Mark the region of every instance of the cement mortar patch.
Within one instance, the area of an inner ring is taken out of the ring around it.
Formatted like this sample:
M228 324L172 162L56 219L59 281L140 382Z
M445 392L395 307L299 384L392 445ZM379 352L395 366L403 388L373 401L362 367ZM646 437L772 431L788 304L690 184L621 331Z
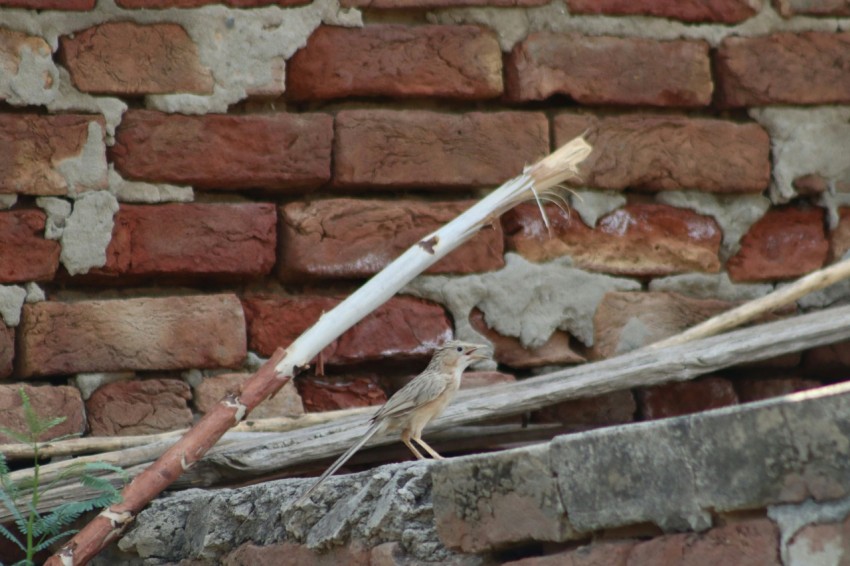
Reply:
M768 508L768 515L778 526L780 530L780 552L784 566L815 566L812 562L812 557L802 549L795 549L789 543L800 530L809 525L823 523L841 523L850 515L850 497L840 500L823 503L807 500L801 504L773 506ZM824 564L839 564L839 561L831 561Z
M664 291L673 292L700 299L718 299L732 302L753 300L769 294L775 288L770 284L745 284L733 283L726 272L715 274L692 273L669 276L652 280L649 284L649 291L656 292Z
M451 312L455 325L455 334L459 339L489 343L487 339L473 328L469 320L472 309L477 307L484 313L487 324L502 335L519 338L525 347L535 348L545 343L556 329L567 331L588 346L592 346L594 337L593 316L604 294L610 291L636 291L641 289L641 284L633 280L588 273L572 267L570 258L563 258L544 264L531 263L517 254L509 253L505 255L506 266L500 271L460 277L434 276L420 276L404 288L402 292L441 303Z
M611 191L577 190L570 197L570 205L579 215L585 224L591 227L595 227L599 218L625 205L628 201L622 193Z
M18 196L17 194L0 194L0 210L4 210L9 209L16 204Z
M60 240L66 224L66 222L72 211L72 204L67 200L57 197L40 197L36 199L36 205L42 209L47 215L44 234L45 238L53 240Z
M103 189L107 187L107 177L106 148L103 127L97 122L93 121L88 124L87 139L81 151L78 155L58 161L54 164L55 170L62 176L68 188L68 196L75 197L85 191Z
M191 202L195 199L192 186L181 186L164 183L150 183L125 180L115 169L111 162L108 167L108 174L109 190L119 202L136 203Z
M60 239L61 249L60 260L71 275L85 273L94 267L103 267L106 262L106 250L111 240L115 214L119 208L118 202L112 194L106 191L86 192L74 202L73 210L68 218Z
M0 99L14 106L37 105L43 105L52 102L57 95L59 82L59 71L52 59L52 54L48 44L39 41L38 49L34 51L30 45L23 44L18 53L19 60L16 73L0 72Z
M0 285L0 317L6 326L15 327L20 323L21 310L27 296L27 292L23 287L15 285Z

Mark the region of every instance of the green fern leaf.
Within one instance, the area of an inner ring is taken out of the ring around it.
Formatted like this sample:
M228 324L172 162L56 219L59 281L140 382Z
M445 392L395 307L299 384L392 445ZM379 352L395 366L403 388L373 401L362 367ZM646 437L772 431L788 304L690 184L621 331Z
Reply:
M0 525L0 533L7 539L16 545L20 549L25 551L25 547L11 531L1 524Z

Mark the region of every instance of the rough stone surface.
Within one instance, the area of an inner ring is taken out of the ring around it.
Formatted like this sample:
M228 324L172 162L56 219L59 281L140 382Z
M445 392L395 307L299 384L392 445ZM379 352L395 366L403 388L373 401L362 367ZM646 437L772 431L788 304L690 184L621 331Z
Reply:
M605 295L595 313L594 320L595 332L594 345L590 355L592 359L607 358L633 350L678 333L735 306L730 302L713 299L696 299L674 293L660 292L613 292Z
M758 124L746 123L741 124L722 120L679 116L637 114L605 117L583 114L567 113L556 116L554 123L555 146L560 146L586 131L586 140L596 149L579 167L583 184L600 189L621 190L628 188L654 191L692 189L721 193L759 193L766 189L770 180L770 138ZM717 168L716 163L723 163L725 167Z
M20 433L29 433L23 413L22 401L18 390L23 389L36 413L41 419L60 417L66 417L65 421L41 435L38 440L44 441L64 435L83 434L86 429L84 406L79 392L75 387L55 385L42 386L15 383L0 385L0 425ZM0 443L16 441L0 433ZM2 344L0 344L0 357L2 357ZM4 332L0 328L0 336Z
M102 272L109 274L159 275L164 274L243 275L260 275L270 273L275 262L277 217L274 205L264 203L206 204L191 203L147 206L122 205L116 216L110 244L106 251L107 260Z
M242 385L251 375L246 373L226 373L213 376L204 377L197 385L193 386L193 400L196 409L202 413L206 413L211 410L229 393L240 393ZM271 398L260 403L250 414L250 418L257 418L296 417L302 415L304 411L301 398L294 383L290 380Z
M456 459L446 463L438 462L432 467L434 519L440 539L447 547L468 552L479 552L531 540L560 542L569 539L572 533L557 487L555 479L551 476L548 445Z
M365 361L392 358L420 358L430 355L434 349L452 336L451 326L442 308L434 304L407 297L397 297L391 299L366 317L321 352L324 362L332 364L348 364ZM286 347L317 320L325 312L329 311L340 302L341 298L304 295L293 297L263 295L250 295L243 300L247 322L250 349L268 357L279 347Z
M4 324L0 324L0 380L12 375L15 351L15 329L8 327Z
M200 63L196 47L187 33L180 25L169 23L146 25L126 21L106 23L83 30L62 38L60 44L61 61L68 69L75 87L81 91L105 94L130 95L188 92L199 94L211 94L213 89L213 78L209 70Z
M0 27L0 99L16 105L47 103L55 96L58 85L58 72L52 60L52 51L49 45L43 38Z
M638 396L641 413L646 420L685 415L736 404L738 403L738 397L731 381L720 377L706 377L698 380L679 383L671 383L640 390Z
M47 281L52 279L59 265L60 247L59 243L45 239L44 234L46 223L46 216L43 212L35 210L0 211L0 283L7 283L31 281Z
M146 110L134 110L126 113L116 135L116 145L109 151L119 173L127 179L185 184L201 189L233 189L262 188L276 190L316 187L329 179L332 132L332 117L322 114L216 115L196 116L172 115Z
M513 253L506 255L506 268L497 272L463 277L421 276L404 288L404 292L444 304L451 311L457 337L464 340L488 342L486 337L475 330L470 321L471 310L476 308L483 312L487 326L502 335L516 337L525 348L538 348L546 344L556 330L568 332L586 345L592 345L594 340L593 314L608 291L638 291L641 285L636 281L585 272L571 267L571 260L561 259L541 265L531 263Z
M739 23L757 14L762 4L762 0L662 0L568 0L567 5L571 14L595 14L615 16L638 15L675 19L690 22L712 22L728 24Z
M0 159L0 192L33 195L66 195L94 189L103 189L107 187L106 149L101 119L89 116L69 114L50 116L2 113L0 117L0 145L9 148Z
M633 394L630 390L624 390L589 398L573 400L548 406L536 412L534 418L535 422L559 422L569 425L597 427L628 423L634 420L637 407Z
M221 561L222 566L332 566L344 564L354 566L374 566L369 549L356 545L336 548L324 553L317 552L304 545L289 543L282 543L262 547L251 544L245 544L228 553Z
M95 371L145 370L215 367L232 367L242 362L246 354L245 325L242 308L234 295L207 295L113 300L89 300L67 303L48 301L25 305L21 322L18 371L24 377Z
M700 107L710 103L713 89L707 43L684 40L662 42L649 39L540 32L532 34L513 49L505 64L505 87L507 96L514 101L544 100L555 94L563 94L582 104L640 105L670 107Z
M538 207L533 204L523 204L505 214L502 221L507 240L507 248L520 254L531 261L540 262L564 255L571 257L577 267L619 275L642 276L655 276L686 272L715 272L720 270L719 248L722 235L719 228L713 219L689 211L663 205L647 204L630 204L599 219L595 229L588 228L573 212L551 205L545 207L551 230L547 230Z
M584 357L571 348L569 333L558 330L554 331L549 339L539 347L526 349L516 337L504 336L493 330L488 326L483 313L475 308L468 319L473 329L483 336L492 344L494 352L494 358L498 363L515 368L528 368L549 365L576 364L586 361Z
M735 379L734 385L740 402L752 402L820 387L822 383L816 380L790 376L786 377L781 377Z
M740 252L728 261L727 268L732 281L765 281L796 278L822 267L826 261L829 247L824 230L824 218L823 211L817 208L805 210L796 208L771 209L762 219L755 223L748 233L742 239Z
M390 24L367 26L363 28L319 27L310 37L305 48L297 52L287 64L287 96L297 100L333 99L350 96L433 97L464 99L488 99L502 94L502 56L498 42L491 31L475 26L411 26Z
M113 218L119 207L117 199L108 191L87 192L75 201L72 212L65 221L61 234L62 251L59 258L70 275L86 273L91 269L104 266L107 261L107 248L110 242L114 224Z
M343 110L336 115L334 149L334 184L340 188L444 189L496 185L519 174L526 165L533 163L549 153L548 121L543 113L509 112L449 114L425 111L359 110Z
M850 3L846 0L774 0L774 4L781 15L785 17L790 17L796 15L831 16L850 16Z
M316 376L298 380L298 389L307 412L318 412L384 404L387 399L387 395L380 386L380 380L375 374L354 376Z
M393 201L342 199L331 199L308 202L296 202L280 207L281 235L279 273L284 279L301 278L364 278L378 272L423 237L447 223L474 204L472 201L448 202ZM481 230L469 241L430 268L426 273L470 273L496 270L504 266L503 253L504 245L501 227L497 222L493 229Z
M722 105L729 107L758 106L782 104L826 104L850 102L850 37L850 33L801 32L797 33L779 33L755 38L728 37L721 44L715 57L718 81L718 97Z
M147 379L141 380L119 381L105 385L96 390L86 402L88 422L91 433L96 436L120 436L153 434L190 427L193 419L188 403L191 399L190 387L182 381L171 379Z

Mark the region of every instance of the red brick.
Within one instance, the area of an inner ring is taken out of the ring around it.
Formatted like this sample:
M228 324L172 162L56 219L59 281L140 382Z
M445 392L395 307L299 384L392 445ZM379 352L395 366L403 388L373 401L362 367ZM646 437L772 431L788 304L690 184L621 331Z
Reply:
M193 388L193 398L196 409L202 413L206 413L212 410L227 395L231 393L239 394L244 382L248 380L252 374L242 373L226 373L204 378L198 385ZM294 382L290 379L276 394L260 403L250 414L251 418L297 417L304 413L302 402Z
M630 553L636 542L632 541L616 541L612 542L602 541L559 553L550 555L530 557L515 561L503 563L503 566L630 566L628 559Z
M62 163L81 156L89 136L89 124L93 122L103 124L103 118L81 115L70 115L0 114L0 146L7 149L0 154L0 193L15 193L40 196L51 195L65 195L69 192L68 180L60 173ZM89 175L99 177L90 184L76 189L105 189L108 185L106 174L106 157L104 153L102 164L102 175L89 171ZM86 164L89 169L94 164Z
M646 105L668 107L698 107L710 104L713 90L707 42L686 40L662 41L639 38L625 38L537 32L514 47L506 62L506 91L509 98L518 101L544 100L555 94L565 95L582 104Z
M691 0L566 0L571 14L597 14L614 16L639 15L674 19L689 22L712 22L730 24L739 23L757 14L761 8L761 0Z
M694 381L671 383L643 389L638 392L639 407L644 418L649 420L684 415L737 404L738 398L732 384L729 380L718 377L706 377Z
M806 374L818 379L824 378L846 380L850 363L850 342L844 341L810 349L804 352L803 363Z
M770 210L758 221L754 224L741 240L741 250L727 262L727 268L731 279L738 281L765 281L796 278L822 267L826 261L829 248L824 229L823 209L818 208L803 210L791 207Z
M374 566L370 561L370 551L357 543L353 543L346 546L336 546L321 552L311 549L305 545L290 543L279 543L266 546L258 546L251 543L245 543L223 557L221 561L222 566L336 566L340 565L353 566Z
M190 427L194 418L187 402L192 398L189 386L183 381L171 379L148 379L142 380L119 381L107 384L97 389L86 402L86 408L91 434L97 436L120 436L154 434Z
M10 78L19 74L22 54L26 49L36 57L48 59L52 58L52 50L49 45L43 38L29 35L16 31L0 28L0 72ZM48 71L43 70L43 86L46 90L52 88L53 78ZM4 100L4 94L0 91L0 100ZM0 7L4 4L0 0Z
M761 192L767 188L770 180L770 142L768 134L759 125L752 123L741 124L722 120L666 115L630 115L597 117L592 115L568 113L557 116L554 123L555 145L560 146L587 130L587 139L595 151L579 166L583 185L604 189L619 190L629 188L641 190L699 190L722 193Z
M572 426L591 427L608 426L633 422L637 406L631 390L623 390L590 398L568 401L545 407L534 414L534 422L557 422Z
M715 528L702 533L675 534L659 537L637 544L629 554L628 566L716 566L724 564L735 564L751 566L781 566L779 554L779 534L777 526L768 519L752 519Z
M347 199L330 199L310 202L294 202L281 207L281 237L279 271L282 278L363 278L378 272L423 237L450 221L475 203L471 201L452 202L390 201ZM496 229L482 230L469 241L430 268L427 273L470 273L497 270L504 266L504 243L501 227L497 225Z
M557 329L548 340L541 346L537 348L525 348L517 337L503 336L488 326L484 317L484 313L477 309L473 309L469 318L472 327L483 335L494 345L494 359L500 363L513 368L526 368L553 365L574 364L584 362L585 358L571 348L569 334Z
M178 8L191 8L217 4L222 4L238 8L246 8L266 6L290 6L306 4L311 0L116 0L116 4L122 8L131 9L155 9Z
M719 100L724 107L752 106L774 104L825 104L850 103L850 32L837 33L821 32L802 32L798 33L778 33L767 36L750 38L728 37L720 45L716 58Z
M714 219L688 210L660 204L631 204L602 217L594 230L584 224L577 213L549 204L545 209L551 228L550 234L536 204L523 204L503 216L503 227L507 236L507 249L516 251L531 261L544 262L565 255L570 256L578 267L594 271L636 276L656 276L687 272L716 272L720 270L719 249L723 233Z
M757 401L820 387L822 383L818 381L796 377L771 377L769 378L748 378L735 380L735 386L740 402L746 402Z
M13 368L15 349L15 328L7 327L0 322L0 379L8 377L12 374Z
M68 70L75 87L84 92L125 95L159 94L184 92L211 95L214 83L210 70L201 64L196 46L185 30L179 25L171 23L142 25L131 22L109 22L62 37L60 41L60 60Z
M96 4L96 0L0 0L0 6L15 8L22 8L38 10L92 10Z
M269 273L274 266L276 250L276 228L277 218L274 205L260 203L210 204L191 204L138 205L122 205L115 218L112 239L107 250L107 263L100 271L109 274L161 275L170 274L238 275L260 275Z
M116 144L110 152L118 171L128 179L188 184L200 189L236 189L261 188L277 190L315 187L330 179L330 158L333 135L331 117L323 114L220 115L186 116L143 110L126 112L116 135Z
M466 6L518 7L529 7L549 4L548 0L341 0L339 4L343 7L351 7L367 9L421 9L448 8Z
M337 186L344 188L388 188L435 189L462 188L495 185L520 174L525 166L535 162L549 153L548 121L543 113L510 112L451 114L422 111L348 110L337 113L334 164L334 179Z
M86 430L83 402L79 390L74 387L57 385L35 386L27 384L15 383L0 385L0 425L20 433L27 434L29 430L24 417L19 389L23 389L37 415L42 419L65 417L63 422L40 436L40 440L44 441L66 435L81 434ZM0 443L13 442L10 438L0 434Z
M353 376L316 376L298 380L297 384L306 412L319 412L384 404L388 397L380 386L379 379L375 374Z
M374 25L361 28L322 26L315 30L308 40L306 47L298 51L287 63L287 95L294 100L332 99L353 96L434 97L461 99L488 99L502 94L502 53L494 32L475 26L432 26Z
M429 356L438 345L451 338L451 326L443 309L438 305L407 297L396 297L391 299L346 332L323 351L324 362L332 364L348 364L357 362L390 358L423 358ZM250 349L268 357L277 347L286 347L315 322L323 312L329 311L342 300L336 297L306 296L291 297L264 295L252 295L243 300L247 322Z
M698 299L667 292L611 292L604 296L594 316L594 344L590 354L592 359L610 358L616 355L679 333L694 325L733 307L734 303L712 299Z
M55 241L44 239L43 235L47 216L39 210L14 210L0 212L0 283L9 283L33 281L47 281L53 278L58 268L60 253L60 244Z
M239 301L234 295L215 295L80 301L67 303L48 301L24 305L19 333L18 372L23 377L101 371L183 369L187 368L232 367L241 363L246 354L244 317Z
M850 3L845 0L774 0L774 4L777 10L784 17L790 17L796 15L827 16L850 16Z

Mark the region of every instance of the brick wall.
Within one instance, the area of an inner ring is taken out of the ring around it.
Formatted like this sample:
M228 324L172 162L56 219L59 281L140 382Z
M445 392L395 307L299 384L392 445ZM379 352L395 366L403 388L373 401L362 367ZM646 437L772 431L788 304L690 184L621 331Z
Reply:
M521 206L457 251L331 346L325 353L327 377L302 379L279 409L286 414L381 402L418 369L435 345L452 335L494 343L500 370L520 379L542 368L607 357L671 334L840 258L850 246L850 14L846 2L712 0L708 2L540 0L270 0L0 0L0 420L9 424L15 389L25 382L41 410L68 415L73 433L138 434L183 427L276 346L285 346L318 317L423 234L452 218L477 197L582 132L595 147L565 205L547 208L553 231L548 235L535 205ZM769 396L843 378L849 365L847 345L837 345L701 380L549 408L534 418L590 426L680 414ZM809 299L801 308L823 307L847 294L842 290Z

